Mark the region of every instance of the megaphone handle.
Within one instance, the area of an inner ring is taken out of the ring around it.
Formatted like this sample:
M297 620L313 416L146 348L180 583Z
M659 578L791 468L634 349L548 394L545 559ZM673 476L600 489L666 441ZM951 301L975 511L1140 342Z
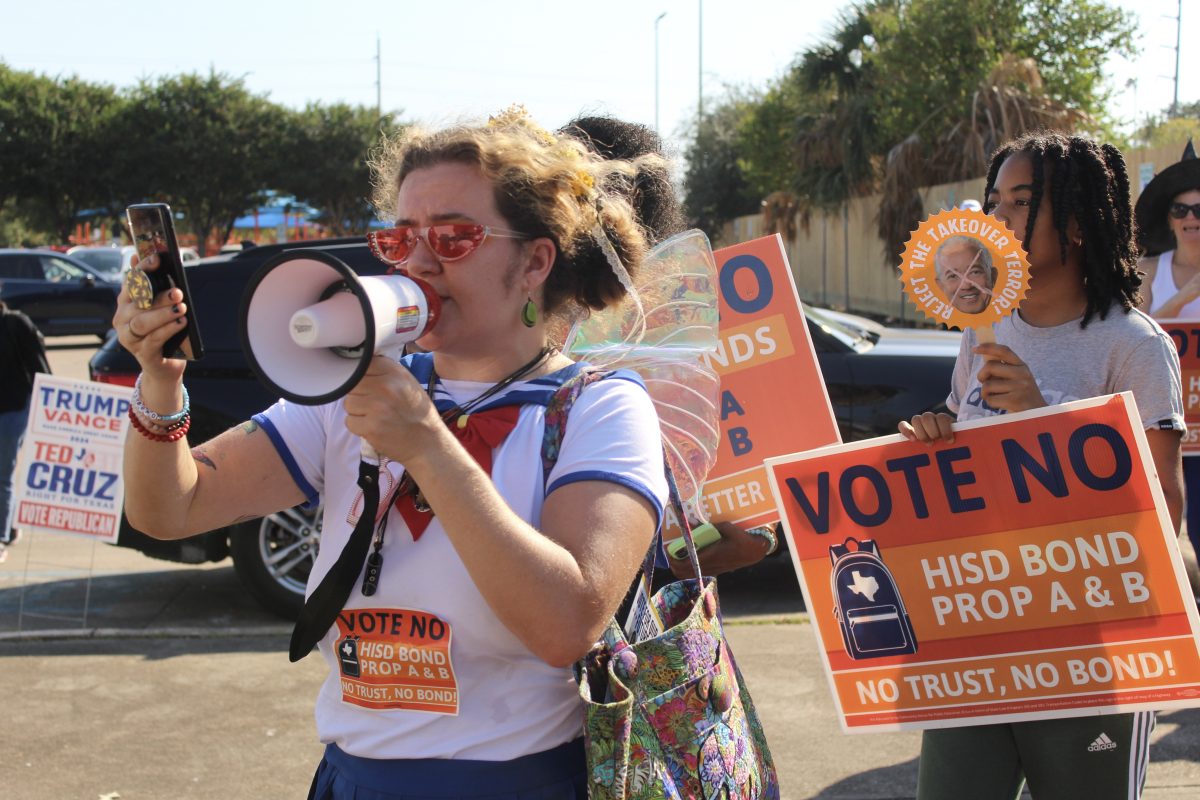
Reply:
M391 347L382 348L373 354L373 358L383 357L397 362L403 354L405 345L401 344ZM363 460L370 461L377 464L381 462L379 455L369 443L364 439L360 439L360 455Z

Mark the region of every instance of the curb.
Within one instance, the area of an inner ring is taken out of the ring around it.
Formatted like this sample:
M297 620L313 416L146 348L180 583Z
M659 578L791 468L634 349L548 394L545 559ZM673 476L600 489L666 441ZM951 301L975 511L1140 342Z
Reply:
M141 638L193 638L200 639L223 638L243 638L269 636L290 636L292 629L290 624L264 626L215 628L207 627L170 627L143 629L111 628L48 629L0 633L0 643L34 641L104 639Z
M0 644L15 642L40 641L139 638L161 639L165 638L196 639L229 638L244 638L268 636L291 636L292 626L289 622L276 625L237 627L167 627L142 629L126 628L87 628L45 629L21 631L0 632ZM729 627L763 625L776 625L789 626L810 624L809 614L803 612L799 613L724 617L723 624Z

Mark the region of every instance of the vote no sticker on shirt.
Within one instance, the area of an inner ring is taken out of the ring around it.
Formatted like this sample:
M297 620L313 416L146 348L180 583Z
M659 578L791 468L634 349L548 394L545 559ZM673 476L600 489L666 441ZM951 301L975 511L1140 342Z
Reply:
M451 628L447 623L427 612L406 609L362 608L342 610L337 619L338 636L336 652L340 667L343 701L366 708L377 709L400 709L454 715L458 713L458 689L451 659Z

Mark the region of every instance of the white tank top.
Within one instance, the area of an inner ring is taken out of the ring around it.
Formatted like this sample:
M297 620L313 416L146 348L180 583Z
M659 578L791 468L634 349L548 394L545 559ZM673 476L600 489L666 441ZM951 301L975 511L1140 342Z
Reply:
M1176 286L1173 276L1173 250L1162 253L1159 258L1155 277L1151 286L1152 302L1151 314L1179 292L1180 287ZM1200 297L1184 306L1176 316L1181 319L1200 319Z

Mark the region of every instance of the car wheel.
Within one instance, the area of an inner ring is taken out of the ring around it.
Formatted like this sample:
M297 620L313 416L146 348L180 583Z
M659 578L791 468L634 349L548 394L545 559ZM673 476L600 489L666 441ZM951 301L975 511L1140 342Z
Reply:
M287 619L296 619L303 605L305 588L318 550L321 531L321 509L309 510L297 507L241 524L233 528L230 538L230 551L237 574L251 595L268 610Z

